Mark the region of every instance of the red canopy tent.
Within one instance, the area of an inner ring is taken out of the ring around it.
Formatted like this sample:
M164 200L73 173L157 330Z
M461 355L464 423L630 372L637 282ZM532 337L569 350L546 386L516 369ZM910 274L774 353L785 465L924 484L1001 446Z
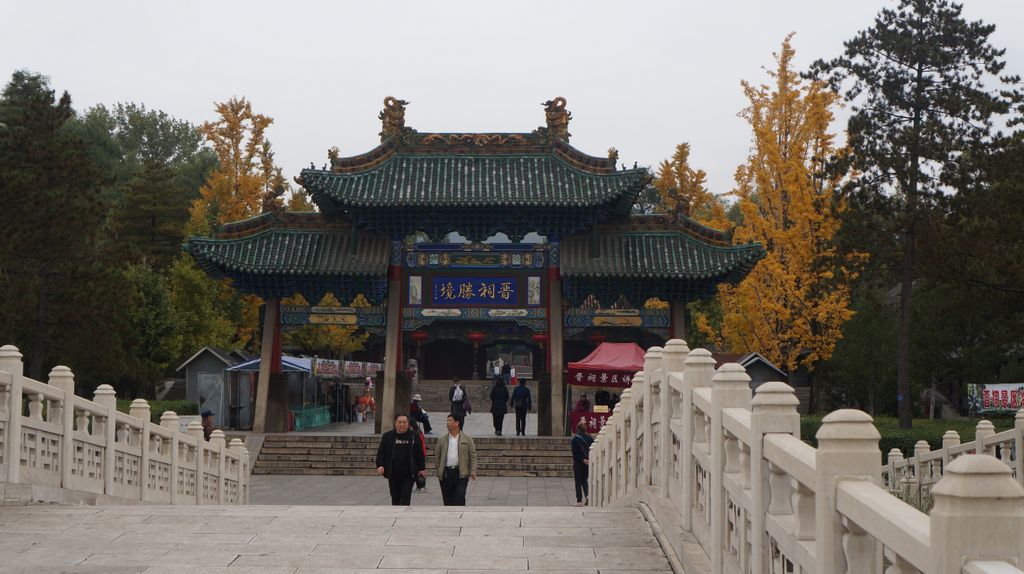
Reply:
M634 343L615 343L603 342L593 352L582 360L568 363L568 380L571 385L623 388L630 387L634 374L642 370L645 351Z

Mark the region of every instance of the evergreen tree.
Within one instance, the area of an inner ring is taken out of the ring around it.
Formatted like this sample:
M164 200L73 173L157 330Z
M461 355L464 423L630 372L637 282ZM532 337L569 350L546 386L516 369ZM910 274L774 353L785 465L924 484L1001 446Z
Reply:
M995 49L988 41L995 26L963 19L961 6L948 0L900 0L894 9L882 9L872 26L846 42L843 55L830 61L819 60L811 67L813 76L829 79L837 89L843 89L853 111L847 128L856 178L850 190L861 195L860 203L881 211L898 212L894 229L886 230L900 236L899 307L897 338L897 390L901 428L910 428L912 421L910 386L911 362L912 300L919 231L943 193L960 155L991 140L993 120L1020 103L1019 78L1002 76L1004 50Z
M70 94L66 92L57 98L46 77L25 71L15 72L0 96L0 122L7 127L0 131L0 227L5 232L0 247L0 340L18 345L26 357L26 375L41 380L47 369L57 364L68 364L89 386L118 379L126 366L120 353L123 317L118 295L124 289L121 275L105 256L101 237L107 206L101 194L101 173L75 123Z

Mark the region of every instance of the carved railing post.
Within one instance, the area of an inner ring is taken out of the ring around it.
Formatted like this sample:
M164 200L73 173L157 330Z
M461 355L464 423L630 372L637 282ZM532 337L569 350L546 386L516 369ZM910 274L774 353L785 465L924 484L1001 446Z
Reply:
M187 431L188 435L197 441L196 458L196 504L200 505L204 504L203 490L205 477L204 478L205 466L206 466L204 444L204 434L202 425L198 421L194 421L188 424Z
M218 429L212 431L209 443L216 448L217 457L215 465L216 469L215 473L217 480L217 504L224 504L225 480L226 476L225 471L225 466L226 438L222 430Z
M643 373L639 372L634 375L632 387L623 391L620 403L616 408L626 404L623 413L626 417L624 421L625 426L623 431L625 472L623 476L625 483L625 494L631 493L636 487L640 473L639 463L641 458L638 449L639 439L638 432L639 427L638 420L642 406L636 404L637 393L642 393Z
M930 514L930 540L932 564L928 574L960 574L964 565L971 560L1007 561L1019 568L1024 562L1024 488L1012 478L1011 471L1005 464L991 456L979 455L963 455L950 463L942 479L932 491L935 502Z
M63 395L59 421L51 421L60 424L62 429L60 456L61 486L68 489L72 479L72 474L74 446L74 396L75 384L73 372L67 366L57 366L52 369L48 378L48 384L62 391Z
M140 473L140 500L146 500L146 494L149 487L149 471L151 454L150 451L150 439L151 409L146 399L134 399L129 408L129 415L143 421L140 439L141 448Z
M1018 410L1015 416L1015 423L1014 428L1016 432L1014 441L1015 463L1015 475L1018 483L1024 486L1024 408Z
M878 443L880 436L869 415L861 411L849 409L842 409L831 413L822 419L822 425L817 434L819 447L816 452L815 523L817 549L816 554L819 574L842 574L847 572L849 562L874 561L874 542L854 545L855 554L847 554L844 548L844 538L849 532L836 508L837 488L839 483L845 480L865 480L880 484L881 456Z
M99 385L95 392L93 401L106 409L106 415L101 425L104 446L103 469L104 491L107 495L114 496L114 469L116 425L116 392L109 384ZM93 420L94 432L98 422Z
M4 446L3 458L7 468L6 482L19 483L20 475L21 443L22 439L22 384L23 368L22 355L14 345L4 345L0 350L0 371L10 372L11 380L6 391L9 416L7 428L7 440Z
M238 491L236 504L248 504L248 452L242 440L238 438L231 439L228 449L237 454L238 459L237 478Z
M640 371L634 375L631 390L631 435L632 439L630 444L632 471L629 476L631 489L635 490L643 486L644 465L648 463L644 456L644 445L649 438L650 430L643 425L649 405L645 403L646 397L646 373Z
M604 446L603 440L604 436L604 427L595 435L589 451L589 461L588 484L590 505L595 506L601 506L601 486L603 479L602 475L604 467L602 450Z
M948 450L961 444L961 438L958 432L954 430L948 430L943 434L942 441L942 460L943 474L950 461L951 463L952 458Z
M672 398L673 392L670 386L670 379L671 373L683 372L684 363L689 352L686 342L680 339L671 339L666 344L662 352L662 359L659 377L662 398L660 411L658 415L661 427L660 444L656 446L660 452L659 458L661 462L657 479L659 486L659 495L663 498L670 498L671 479L674 470L673 465L673 444L672 419L679 415L673 411L674 407ZM677 464L683 464L682 456Z
M778 513L789 509L788 484L784 486L781 482L790 480L784 474L780 477L773 475L763 454L764 436L770 433L782 433L799 437L800 429L799 401L793 388L783 382L766 382L757 388L751 401L751 436L749 469L752 511L751 516L751 574L762 574L768 570L768 553L765 547L765 516L772 508ZM779 491L779 500L771 493L772 486Z
M711 386L715 362L708 350L698 348L690 352L684 362L682 411L681 416L685 434L682 438L681 477L681 495L683 502L682 527L687 530L692 529L692 517L696 487L695 465L693 455L693 444L697 437L695 429L699 423L700 435L704 435L704 427L703 414L697 422L697 414L694 409L692 392L694 388Z
M886 466L888 470L887 482L886 487L889 492L895 494L900 492L902 482L901 479L902 470L897 469L897 463L902 462L904 458L902 451L894 447L889 451L886 461Z
M986 454L994 456L994 446L986 447L983 440L995 434L995 427L989 420L981 420L976 424L975 441L975 454Z
M711 547L709 553L712 563L712 573L723 573L723 556L729 550L726 546L727 534L727 493L724 487L724 474L726 470L726 440L723 424L723 408L750 408L751 397L750 378L742 366L735 363L727 363L720 367L712 380L712 396L710 434L708 438L711 449Z
M643 418L642 423L644 430L643 455L644 463L642 471L641 484L646 487L652 485L655 469L655 450L659 439L655 436L654 425L660 414L660 403L666 398L660 385L661 379L662 347L652 345L644 356L644 385ZM663 432L665 428L661 428L658 432Z
M161 415L160 422L160 426L164 428L172 430L172 433L169 446L171 455L170 472L170 504L176 504L178 496L179 465L180 457L178 436L179 430L179 419L177 414L173 411L166 411Z

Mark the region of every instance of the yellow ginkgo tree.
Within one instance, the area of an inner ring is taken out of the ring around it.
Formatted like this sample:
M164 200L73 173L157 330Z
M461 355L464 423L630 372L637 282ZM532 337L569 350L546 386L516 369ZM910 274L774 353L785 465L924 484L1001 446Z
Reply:
M719 285L722 320L717 330L703 317L695 317L698 327L712 335L722 347L734 352L758 351L785 370L792 371L802 364L810 369L830 357L841 335L841 326L854 315L850 307L850 284L864 255L839 253L834 242L844 207L836 192L844 174L830 173L825 165L843 151L836 148L830 126L839 96L823 83L802 80L792 67L793 51L790 34L783 43L781 53L775 54L776 68L768 73L774 82L770 85L742 84L750 105L741 114L752 126L752 148L747 163L737 169L735 190L743 220L734 231L735 242L760 242L768 254L739 285Z
M701 169L694 169L689 162L690 146L687 142L677 145L671 160L664 160L659 166L653 185L658 194L661 210L668 213L681 213L710 228L726 231L732 227L732 223L727 218L724 203L706 188L706 172Z

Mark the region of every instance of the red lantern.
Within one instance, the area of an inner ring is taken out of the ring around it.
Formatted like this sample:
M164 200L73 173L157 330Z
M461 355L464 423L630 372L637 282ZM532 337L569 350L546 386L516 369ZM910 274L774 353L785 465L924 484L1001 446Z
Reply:
M532 339L539 344L540 348L543 349L544 345L548 338L548 335L545 333L535 333L531 335Z
M481 341L482 342L486 337L484 333L477 331L472 331L467 335L468 340L472 342L476 349Z
M422 331L415 331L410 334L410 338L418 345L424 343L429 337L429 333Z
M606 339L605 335L599 332L593 332L589 338L592 343L596 345L599 345L605 341Z

